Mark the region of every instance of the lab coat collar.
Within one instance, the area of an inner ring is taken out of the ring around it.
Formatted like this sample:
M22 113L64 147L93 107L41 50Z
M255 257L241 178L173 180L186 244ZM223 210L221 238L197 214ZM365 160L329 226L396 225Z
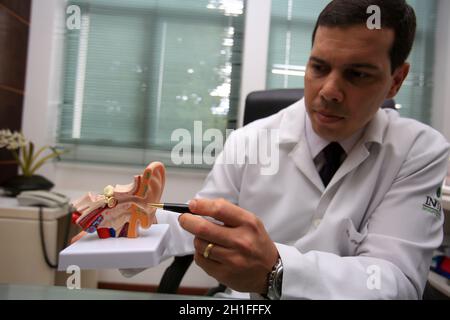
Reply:
M383 135L388 123L388 117L385 111L380 108L377 112L373 118L368 124L362 139L363 143L367 145L367 143L372 143L383 144Z
M385 110L379 109L371 121L367 125L362 137L355 145L328 185L327 189L330 188L346 175L357 167L370 156L370 144L382 144L383 140L383 134L388 124L388 120Z
M305 135L304 133L305 127L304 129L305 118L306 112L303 98L285 109L280 123L279 142L281 144L293 143L297 143L301 137Z
M313 161L306 137L305 130L305 123L306 111L303 98L301 100L288 107L283 114L283 116L280 122L280 146L284 144L293 144L293 149L289 152L289 156L295 164L298 169L320 190L325 189Z

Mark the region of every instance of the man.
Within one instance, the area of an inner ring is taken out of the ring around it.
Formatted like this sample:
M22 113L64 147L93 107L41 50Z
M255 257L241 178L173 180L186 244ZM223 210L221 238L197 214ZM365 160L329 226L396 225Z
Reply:
M380 109L383 101L396 95L409 71L409 64L405 62L412 46L416 26L414 10L403 0L334 0L320 13L313 36L313 46L306 70L304 99L272 116L255 122L234 132L229 138L219 160L232 151L236 141L246 139L256 144L249 133L264 129L279 129L279 171L273 175L260 175L260 165L216 164L207 178L204 187L190 203L191 211L200 215L184 214L178 217L158 213L157 218L160 223L171 223L173 239L168 250L170 254L188 253L193 248L189 237L185 236L179 226L194 236L195 262L210 275L231 289L229 293L244 297L261 295L273 299L297 298L316 299L421 299L424 289L433 251L442 241L443 215L438 201L440 196L439 188L446 173L449 145L438 132L413 120L401 118L395 110ZM377 5L381 10L381 29L369 29L366 24L368 18L367 7ZM205 219L200 216L208 216L218 220Z

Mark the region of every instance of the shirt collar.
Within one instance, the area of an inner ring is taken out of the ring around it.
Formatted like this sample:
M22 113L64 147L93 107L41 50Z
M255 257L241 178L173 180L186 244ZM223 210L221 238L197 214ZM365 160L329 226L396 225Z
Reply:
M306 137L311 154L313 159L331 142L323 138L316 134L312 127L312 124L309 116L306 112L305 121L305 131ZM356 143L362 135L364 128L361 128L347 139L337 141L341 146L344 150L346 154L349 154L351 150Z

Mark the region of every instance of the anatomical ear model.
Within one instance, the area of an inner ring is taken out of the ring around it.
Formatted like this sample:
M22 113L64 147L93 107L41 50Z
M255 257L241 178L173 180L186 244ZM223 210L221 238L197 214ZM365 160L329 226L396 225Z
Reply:
M155 208L149 206L150 203L155 203L159 202L162 194L165 182L165 169L163 164L159 162L152 162L147 166L142 175L134 176L134 182L128 185L123 185L109 186L105 187L102 195L88 193L80 199L76 201L72 204L76 209L72 216L72 221L81 226L83 230L89 233L97 232L99 238L122 237L134 238L138 237L138 229L139 225L145 229L149 228L155 221Z

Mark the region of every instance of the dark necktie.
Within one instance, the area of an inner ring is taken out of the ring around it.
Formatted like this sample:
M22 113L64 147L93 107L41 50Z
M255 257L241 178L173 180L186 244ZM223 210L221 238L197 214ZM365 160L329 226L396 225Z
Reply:
M341 163L342 156L345 152L338 142L332 142L325 147L322 151L324 155L325 159L325 164L319 173L325 187L326 187L331 180L333 176L338 169Z

